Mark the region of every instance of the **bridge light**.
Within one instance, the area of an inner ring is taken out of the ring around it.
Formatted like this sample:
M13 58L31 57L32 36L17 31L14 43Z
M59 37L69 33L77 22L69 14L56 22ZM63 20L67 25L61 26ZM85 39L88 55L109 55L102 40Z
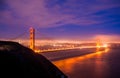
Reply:
M105 43L104 42L103 47L107 48L105 47L107 47L109 46Z

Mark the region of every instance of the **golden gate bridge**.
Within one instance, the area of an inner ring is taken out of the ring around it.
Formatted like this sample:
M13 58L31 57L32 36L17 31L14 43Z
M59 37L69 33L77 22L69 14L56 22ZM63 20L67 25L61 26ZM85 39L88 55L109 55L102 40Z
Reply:
M36 30L32 27L30 27L29 32L29 42L28 47L36 52L40 53L41 52L45 52L54 51L63 50L76 49L89 48L96 48L97 51L101 50L99 49L103 47L105 48L108 47L107 43L103 43L100 39L97 39L95 44L97 45L93 45L89 46L91 45L86 46L88 45L84 46L77 46L77 47L72 44L68 47L64 47L49 49L50 48L42 50L38 49L36 49L36 47L35 42L36 44L35 34ZM13 39L13 40L17 39L22 36L26 34L24 31L23 33L14 38ZM68 45L67 44L67 46L68 46Z
M31 27L30 30L30 46L29 47L36 52L40 52L51 51L61 50L72 49L80 48L81 49L81 47L80 47L76 47L72 46L68 48L69 47L65 48L60 48L54 49L40 50L36 50L35 47L35 29ZM103 47L107 47L107 44L102 44L102 43L100 39L97 39L96 46L86 46L82 47L83 48L97 48L97 50L98 52L100 48Z

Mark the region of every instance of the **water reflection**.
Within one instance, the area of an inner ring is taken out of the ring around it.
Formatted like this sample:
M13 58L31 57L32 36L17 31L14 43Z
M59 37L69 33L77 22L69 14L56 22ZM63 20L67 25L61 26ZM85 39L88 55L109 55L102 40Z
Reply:
M56 66L66 74L67 74L69 78L105 78L107 77L103 74L106 74L106 72L108 69L106 62L103 61L104 57L102 56L107 53L109 50L108 48L104 48L106 49L102 51L98 51L98 48L96 52L89 54L77 57L67 59L53 62Z

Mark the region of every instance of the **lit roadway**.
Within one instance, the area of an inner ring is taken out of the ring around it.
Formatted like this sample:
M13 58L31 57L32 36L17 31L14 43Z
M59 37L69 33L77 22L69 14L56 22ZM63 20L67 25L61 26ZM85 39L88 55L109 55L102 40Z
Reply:
M108 46L106 45L102 45L104 46L88 46L76 47L69 47L63 48L65 47L61 48L53 49L39 50L36 50L34 51L39 53L42 52L51 52L64 50L77 49L81 49L88 48L86 49L91 48L103 48Z

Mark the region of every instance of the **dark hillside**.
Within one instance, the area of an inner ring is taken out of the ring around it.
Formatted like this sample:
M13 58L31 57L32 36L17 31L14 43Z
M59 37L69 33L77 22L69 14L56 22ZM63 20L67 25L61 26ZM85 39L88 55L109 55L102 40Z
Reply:
M0 78L8 78L6 77L14 78L12 77L16 78L20 77L21 78L67 78L67 76L63 73L55 66L48 60L43 56L34 52L30 49L19 44L19 43L7 41L0 41L0 72L1 72L0 74Z

